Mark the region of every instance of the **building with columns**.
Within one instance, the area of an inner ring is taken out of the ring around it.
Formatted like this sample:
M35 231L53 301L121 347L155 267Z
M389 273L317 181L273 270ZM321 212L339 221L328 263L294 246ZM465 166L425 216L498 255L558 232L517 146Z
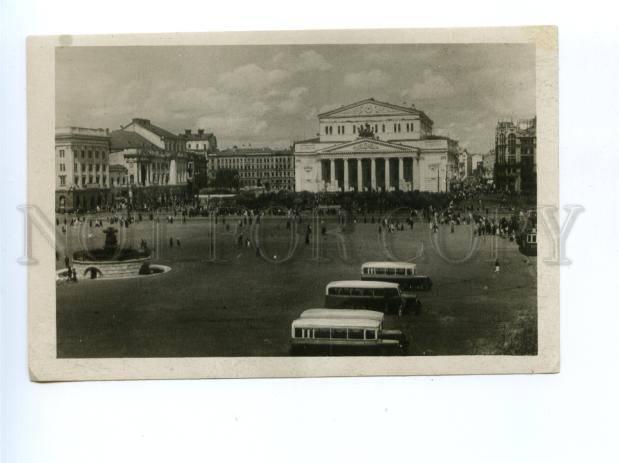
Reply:
M107 207L110 202L109 169L110 138L108 129L98 129L77 127L56 128L55 139L55 168L56 174L55 209L59 212L65 212L94 210Z
M109 134L111 142L110 163L114 168L114 172L119 172L124 168L126 183L122 183L122 175L120 179L121 183L115 183L112 193L114 203L126 202L139 208L152 203L164 204L180 200L188 199L191 195L191 183L193 179L192 164L192 154L186 151L186 140L153 124L148 119L134 118L131 123Z
M458 175L458 143L450 138L432 135L433 122L425 113L412 106L399 106L369 98L318 115L319 135L313 139L296 142L294 148L296 190L313 192L328 191L424 191L443 192L449 190L451 181Z

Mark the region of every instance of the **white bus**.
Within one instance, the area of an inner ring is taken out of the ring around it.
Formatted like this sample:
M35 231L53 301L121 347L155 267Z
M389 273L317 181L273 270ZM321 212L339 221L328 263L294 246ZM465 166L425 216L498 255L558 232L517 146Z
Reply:
M384 338L401 340L404 336L400 330L387 330L383 328L383 326L385 315L381 312L369 310L341 309L311 308L304 311L299 315L299 319L306 319L310 318L315 319L321 318L326 319L359 319L374 320L380 322L380 327L383 337Z
M291 354L298 355L318 354L323 355L401 355L406 353L408 344L403 336L398 339L385 338L382 328L382 322L376 319L358 318L298 318L291 323Z
M399 283L401 290L430 290L432 286L432 280L427 276L417 274L416 264L405 262L390 262L367 262L362 265L361 270L361 279L367 281L381 281Z

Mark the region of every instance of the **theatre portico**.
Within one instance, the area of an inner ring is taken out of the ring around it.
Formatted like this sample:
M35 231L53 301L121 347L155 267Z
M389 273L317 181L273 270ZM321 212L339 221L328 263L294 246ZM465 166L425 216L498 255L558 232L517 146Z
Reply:
M457 173L457 142L446 137L438 137L431 134L432 122L423 112L411 107L403 107L368 99L319 115L320 136L316 138L295 143L296 191L324 191L448 191L450 181Z

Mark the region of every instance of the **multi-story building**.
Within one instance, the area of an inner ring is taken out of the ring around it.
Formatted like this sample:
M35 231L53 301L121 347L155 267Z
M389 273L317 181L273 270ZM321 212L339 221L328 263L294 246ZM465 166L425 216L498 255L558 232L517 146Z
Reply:
M375 191L412 190L443 192L449 190L451 182L458 176L458 143L450 138L432 135L433 121L422 111L412 106L399 106L369 98L318 115L319 137L297 142L294 146L296 191Z
M179 137L185 140L186 151L213 153L217 151L217 139L213 133L206 133L204 129L198 129L196 133L193 133L191 129L186 129L184 134L179 134Z
M483 173L483 155L479 153L472 153L468 155L470 160L469 163L469 174L474 175L480 177Z
M461 181L465 179L471 174L471 159L469 154L466 149L461 149L458 154L458 177Z
M200 189L206 187L208 183L208 155L217 152L217 139L213 133L206 133L203 129L199 129L194 134L191 129L186 129L184 134L179 134L179 138L185 140L185 144L186 150L190 157L189 166L189 171L193 178L194 195L198 193Z
M294 191L295 180L294 159L292 150L277 150L269 148L243 148L233 147L233 148L220 151L209 156L209 170L213 179L219 169L230 169L238 172L239 186L246 189L257 188L263 188L267 190L279 191L281 190Z
M531 119L521 120L516 123L509 121L499 121L496 128L495 143L495 161L494 172L496 186L500 189L517 192L531 192L536 190L536 116Z
M491 182L494 178L495 153L495 149L489 151L486 155L483 156L483 178Z
M83 211L106 208L110 204L109 171L110 138L109 130L77 127L56 128L55 141L55 161L56 178L55 209L60 212Z
M191 198L193 194L192 184L193 180L193 154L187 152L185 139L155 125L146 119L134 118L132 122L118 130L110 132L111 145L110 162L114 166L115 172L120 172L119 166L125 169L126 183L115 183L113 193L115 202L120 198L137 207L159 204L167 204Z

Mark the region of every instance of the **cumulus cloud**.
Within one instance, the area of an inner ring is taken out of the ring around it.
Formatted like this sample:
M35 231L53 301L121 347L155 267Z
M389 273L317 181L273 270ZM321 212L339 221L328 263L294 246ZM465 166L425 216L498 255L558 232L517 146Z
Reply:
M268 123L263 119L258 119L254 117L242 114L235 115L206 115L197 119L197 126L207 128L207 130L217 133L224 133L231 137L243 137L247 135L261 135L268 127Z
M231 71L223 73L219 77L219 82L224 88L235 91L246 92L252 92L264 90L270 86L283 82L290 76L289 72L281 69L266 70L260 66L252 63L238 67Z
M348 86L356 88L377 87L385 85L389 83L391 79L390 75L379 69L372 69L374 70L347 73L344 78L344 83Z
M287 97L278 104L278 108L283 112L287 114L295 113L302 110L306 105L303 99L304 95L308 94L308 87L296 87L289 91Z
M456 90L449 80L443 76L429 69L427 69L422 73L421 80L417 82L409 89L404 90L401 94L404 97L412 99L428 99L445 98L453 96L456 94Z
M333 65L321 54L313 50L307 50L297 55L291 55L280 52L273 56L272 60L273 64L286 69L294 73L312 71L326 71L332 69Z
M310 50L303 52L299 55L298 60L296 64L295 69L299 71L325 71L333 68L333 65L326 60L324 56L313 50Z

